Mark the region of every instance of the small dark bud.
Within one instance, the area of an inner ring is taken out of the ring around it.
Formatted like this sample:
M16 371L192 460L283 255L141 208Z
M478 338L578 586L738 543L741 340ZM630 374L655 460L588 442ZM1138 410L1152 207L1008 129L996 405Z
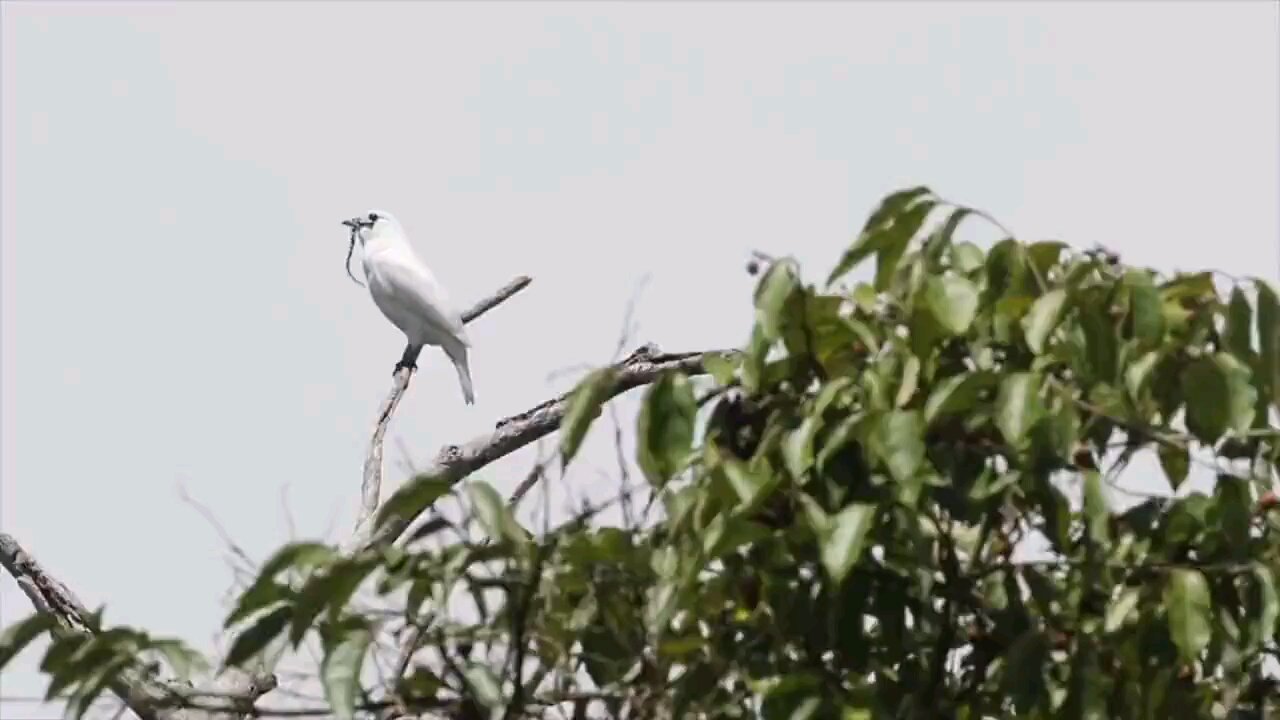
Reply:
M755 276L759 271L759 264L755 259L748 261L746 268L749 275Z

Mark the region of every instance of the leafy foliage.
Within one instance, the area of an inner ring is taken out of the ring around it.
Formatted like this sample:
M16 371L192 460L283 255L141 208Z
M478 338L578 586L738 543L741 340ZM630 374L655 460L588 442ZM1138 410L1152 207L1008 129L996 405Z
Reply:
M1280 451L1280 300L1264 281L1233 280L1221 291L1214 273L1166 275L1125 265L1105 250L1078 252L1059 242L1003 239L988 250L952 240L958 223L984 214L950 205L922 186L892 194L879 205L821 288L807 283L790 258L771 263L754 294L751 333L741 352L706 357L709 385L672 373L649 386L638 421L637 460L662 512L654 523L599 528L579 518L537 534L521 526L492 487L470 478L462 493L473 509L463 528L437 518L397 545L345 555L319 544L292 544L270 560L227 619L237 634L226 662L247 663L275 642L323 641L322 681L335 716L346 718L380 702L412 709L450 707L459 717L539 715L549 704L642 717L888 718L1258 716L1270 690L1262 662L1280 654L1277 635L1280 529L1267 501ZM560 444L562 463L576 454L616 376L600 370L572 394ZM1121 472L1143 454L1176 491L1197 474L1217 477L1212 489L1120 505ZM425 648L403 675L382 686L361 674L376 637L402 638L408 628ZM405 485L382 512L413 518L452 490L442 480L424 476ZM0 641L0 658L43 628L24 624ZM368 585L394 612L373 612L351 599ZM838 284L871 259L873 281ZM468 614L451 609L458 596L471 599Z
M127 627L103 628L101 610L83 619L93 633L74 632L60 625L50 614L36 613L6 628L0 635L0 667L4 666L41 636L48 635L50 641L38 666L50 679L44 700L65 699L67 717L81 717L98 698L123 682L140 683L154 682L162 677L186 680L195 672L206 670L207 662L178 639L158 637Z

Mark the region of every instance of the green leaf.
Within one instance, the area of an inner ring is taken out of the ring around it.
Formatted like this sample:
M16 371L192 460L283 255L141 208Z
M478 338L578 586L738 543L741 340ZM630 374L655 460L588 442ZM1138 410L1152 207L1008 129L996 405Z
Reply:
M1062 289L1055 289L1043 295L1035 301L1030 310L1022 320L1022 326L1027 343L1032 352L1038 355L1044 352L1047 340L1060 321L1067 298L1067 292Z
M1096 471L1086 471L1084 475L1084 509L1089 536L1092 542L1102 545L1109 541L1109 513L1100 473Z
M995 384L995 374L980 371L951 376L936 384L924 406L924 417L926 424L930 424L936 419L951 415L967 413L977 404L982 392Z
M932 196L932 192L926 187L920 186L895 192L885 197L869 217L855 242L844 254L828 278L828 285L832 284L859 264L864 259L879 251L883 246L887 237L884 231L889 222L918 200Z
M929 200L925 200L914 205L907 211L895 219L893 223L883 231L884 237L877 255L877 263L875 277L875 287L882 292L888 288L910 243L923 225L929 214L934 209L936 202Z
M805 418L797 429L789 433L783 443L783 457L789 473L795 478L802 479L806 471L814 464L814 438L822 423L822 417L814 415Z
M961 335L967 332L976 315L979 301L979 292L977 286L967 279L959 276L930 277L926 283L925 298L933 317L941 328L953 335Z
M374 636L368 627L352 626L344 629L339 637L330 641L321 664L321 672L325 696L335 717L339 720L349 720L353 718L360 685L360 675L364 660Z
M987 467L982 473L974 484L969 493L970 500L981 501L998 494L1021 479L1021 473L1015 470L999 474Z
M315 620L326 608L333 608L334 614L344 608L360 584L377 566L373 563L344 559L334 564L331 568L310 578L298 596L290 623L289 641L296 647Z
M1258 642L1271 638L1274 634L1277 620L1280 616L1280 599L1277 595L1274 573L1266 566L1261 563L1254 563L1253 570L1254 581L1253 585L1256 591L1256 607L1255 618L1256 628L1252 633Z
M1037 373L1011 373L1001 383L996 401L996 424L1007 442L1016 447L1020 445L1027 436L1031 428L1045 413L1043 402L1039 396L1041 378Z
M1252 311L1248 301L1241 288L1237 286L1232 290L1227 310L1227 318L1223 340L1226 348L1238 358L1247 363L1251 353Z
M375 522L376 527L381 527L397 518L404 520L412 520L450 491L453 483L447 478L439 475L423 473L416 476L396 490L378 511Z
M1106 298L1094 296L1091 303L1078 309L1079 324L1085 340L1084 355L1088 363L1088 369L1081 368L1080 374L1086 381L1086 385L1093 382L1112 383L1116 381L1118 349L1119 341L1114 323L1108 314ZM1092 374L1086 375L1089 370Z
M1211 625L1212 609L1208 582L1199 570L1177 569L1170 572L1164 594L1164 602L1167 611L1170 633L1184 663L1195 662L1199 654L1208 644L1211 638Z
M894 403L895 408L905 407L913 397L918 387L921 370L921 361L914 355L909 355L904 363L902 380L898 387Z
M748 346L743 358L742 367L742 385L749 391L754 393L762 388L764 381L765 360L773 344L765 336L762 328L757 324L753 325Z
M1069 247L1065 242L1048 240L1033 243L1027 246L1026 253L1029 261L1032 265L1042 276L1046 275L1051 267L1059 262L1062 251Z
M277 582L270 578L265 578L257 581L241 595L233 611L224 622L224 629L229 627L260 610L292 597L293 591L289 586Z
M469 688L479 703L487 709L500 708L503 704L501 685L497 677L489 667L477 664L469 666L463 673Z
M755 301L757 321L767 339L774 340L782 337L784 311L788 302L799 288L798 270L793 260L780 260L772 264L760 282L756 290Z
M526 544L529 540L529 535L518 523L510 509L493 487L482 481L472 481L467 486L467 491L479 520L495 543L509 541L518 547Z
M566 467L577 452L591 424L598 415L602 404L607 400L617 378L617 371L611 367L606 367L594 371L578 384L569 399L561 426L561 464Z
M925 457L924 430L921 414L917 411L898 410L886 413L877 422L873 438L878 453L890 473L898 482L909 485L915 485L915 475Z
M737 361L721 353L712 352L703 355L703 365L719 386L724 387L731 384L735 376L737 368Z
M744 463L733 457L727 456L720 459L725 472L725 476L733 490L738 495L741 507L752 507L760 498L768 493L780 482L781 478L779 474L766 472L764 468L755 468L752 464Z
M1202 302L1216 296L1217 291L1213 281L1213 274L1209 272L1200 272L1196 273L1181 273L1172 279L1164 283L1160 287L1162 298L1166 300L1189 300Z
M1190 455L1188 449L1161 444L1158 450L1158 456L1161 467L1165 473L1171 488L1176 491L1186 479L1189 473L1190 465Z
M824 538L830 533L831 521L828 515L812 497L806 493L801 493L796 497L809 527L818 538Z
M853 503L829 518L826 533L821 542L821 561L834 583L840 584L861 556L868 532L875 523L877 507L871 504Z
M1226 431L1246 431L1250 426L1254 417L1257 392L1250 382L1250 370L1228 353L1218 353L1212 356L1200 358L1187 366L1182 375L1182 384L1186 394L1186 424L1189 431L1204 443L1213 445Z
M671 373L663 376L651 385L646 394L638 422L638 463L651 484L661 488L680 468L691 451L696 410L696 403L691 385L685 374Z
M1125 372L1126 387L1132 400L1136 403L1142 398L1142 392L1149 377L1161 358L1161 351L1154 350L1144 354L1128 366Z
M893 219L916 201L929 197L933 195L931 189L926 186L916 186L893 192L885 197L868 218L863 228L864 232L874 227L880 226Z
M2 669L29 644L42 634L55 628L56 624L52 615L45 613L35 613L20 621L6 627L0 635L0 669Z
M397 693L419 700L432 700L437 699L440 690L444 687L444 683L436 674L426 667L418 665L408 677L402 678L397 682Z
M937 260L941 253L951 247L954 234L960 223L974 212L970 208L958 207L951 211L946 221L932 235L929 242L931 259Z
M875 289L872 285L865 283L858 283L852 292L851 297L856 305L863 313L872 314L875 310L877 302L877 293Z
M1144 347L1157 347L1161 344L1165 331L1165 322L1162 299L1159 292L1154 286L1148 273L1132 271L1126 274L1125 281L1129 288L1130 311L1129 316L1132 335Z
M289 605L283 605L259 618L256 622L237 636L228 652L224 664L228 667L242 667L248 661L255 657L284 631L293 613L293 608Z
M825 442L816 459L816 464L820 470L825 470L828 462L833 456L855 439L865 415L861 413L855 413L844 418L826 435Z
M323 543L311 542L294 542L286 545L275 553L264 565L256 582L261 582L267 579L272 579L285 569L291 568L300 570L325 564L337 557L339 553L332 547Z
M1280 299L1268 283L1260 280L1257 283L1257 305L1256 322L1259 339L1260 366L1264 387L1269 387L1271 402L1280 409Z
M81 680L77 689L68 703L64 716L80 720L111 683L118 681L122 672L132 664L132 659L128 657L116 657L108 661L100 664Z
M1103 629L1106 634L1114 633L1125 625L1129 617L1133 614L1141 598L1142 588L1131 587L1123 590L1109 606L1105 616Z
M85 634L57 635L51 633L51 643L39 665L39 669L50 676L51 681L46 690L45 700L55 697L72 681L66 675L72 664L72 658L80 654L91 644L93 636Z
M966 274L972 273L982 268L985 263L985 256L982 250L975 244L968 242L963 242L954 245L952 251L952 261L957 270Z
M1028 294L1033 292L1034 288L1030 276L1029 265L1025 248L1022 244L1010 238L996 243L986 257L987 282L985 302L993 304L1001 298Z
M1216 524L1229 546L1229 553L1237 557L1241 557L1247 554L1249 545L1252 504L1247 480L1227 475L1219 475L1214 491Z
M177 678L184 680L189 680L193 672L208 670L208 663L202 655L187 647L182 641L175 639L156 640L152 644L152 648L163 656Z

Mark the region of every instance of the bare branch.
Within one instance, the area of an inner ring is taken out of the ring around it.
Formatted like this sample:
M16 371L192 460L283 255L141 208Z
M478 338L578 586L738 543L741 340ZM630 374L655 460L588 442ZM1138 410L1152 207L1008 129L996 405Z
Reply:
M141 720L212 720L239 716L252 711L253 702L276 687L277 681L274 675L251 676L243 673L230 673L211 684L210 688L198 689L182 683L169 683L152 680L137 672L122 673L122 682L113 684L112 689ZM84 605L68 588L46 571L11 535L0 533L0 563L11 575L39 612L50 614L58 621L62 633L93 634L99 631ZM184 700L195 695L215 695L223 699L222 704L199 710L184 706Z
M363 528L371 519L378 505L383 471L383 439L393 414L409 385L412 371L408 368L399 368L394 375L392 389L380 408L370 442L363 468L362 495L361 509L356 523L354 535L360 536ZM465 324L471 322L529 285L532 280L526 276L520 276L479 302L461 315Z
M71 631L86 633L97 630L90 623L88 610L71 591L42 568L35 558L25 551L12 535L0 532L0 562L14 579L38 611L51 614L65 627Z

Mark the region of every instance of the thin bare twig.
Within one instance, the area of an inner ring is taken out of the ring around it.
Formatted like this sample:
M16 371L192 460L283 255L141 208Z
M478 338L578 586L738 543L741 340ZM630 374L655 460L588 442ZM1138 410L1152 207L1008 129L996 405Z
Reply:
M634 336L639 328L634 319L635 313L640 297L651 278L650 274L645 273L635 287L624 311L623 325L611 361L616 362L622 355L624 348L633 342Z
M363 528L372 518L378 506L382 479L383 439L393 414L408 387L412 373L409 368L401 367L395 372L392 389L380 408L370 442L363 468L362 495L361 509L356 523L354 536L360 536ZM529 285L532 280L525 275L515 279L462 314L463 323L471 322Z
M401 457L400 462L401 467L407 474L412 476L417 474L417 468L412 458L412 454L407 444L402 437L396 437L396 445Z
M625 526L629 528L633 527L634 517L629 495L625 491L631 486L631 479L625 452L621 421L618 416L616 405L611 403L608 409L614 432L615 455L619 473L619 488L622 499L621 509Z
M222 525L207 507L192 497L187 491L183 482L178 481L178 492L180 499L195 509L211 526L219 536L232 554L242 562L246 571L252 573L257 566L256 562L234 541Z
M281 510L284 516L287 531L290 541L296 540L297 536L296 521L293 515L289 502L288 495L289 483L285 483L281 486L280 497Z

